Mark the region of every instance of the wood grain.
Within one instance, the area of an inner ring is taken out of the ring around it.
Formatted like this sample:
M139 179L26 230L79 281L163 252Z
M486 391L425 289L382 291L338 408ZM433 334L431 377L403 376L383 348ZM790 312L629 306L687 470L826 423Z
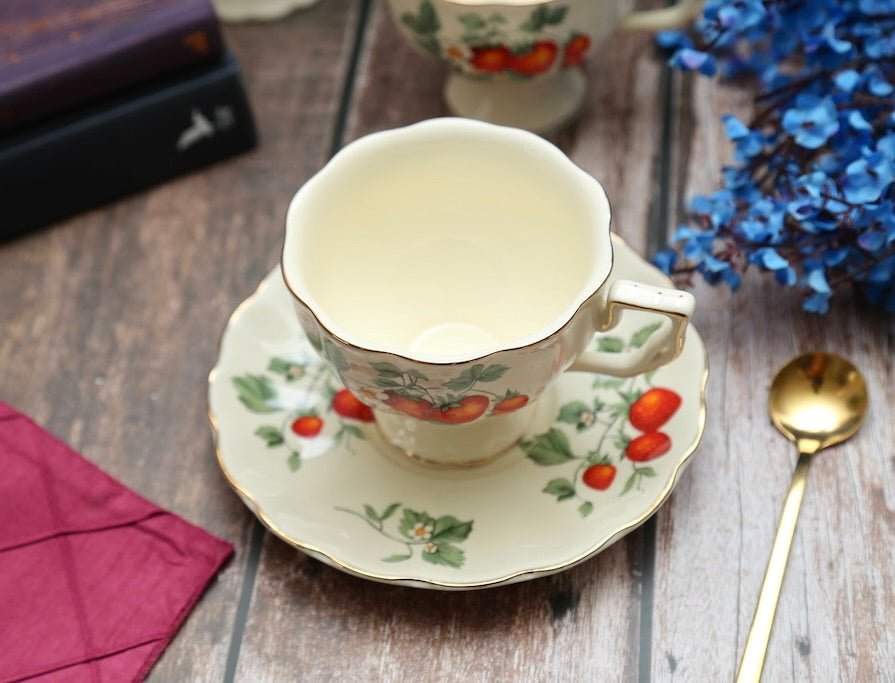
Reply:
M774 372L793 355L819 348L851 357L867 376L872 411L862 431L851 442L821 454L813 464L766 663L765 680L889 680L895 655L895 639L887 625L895 621L895 597L886 585L895 571L891 538L895 526L893 460L893 321L843 296L826 319L802 312L799 297L756 274L747 278L741 292L734 295L698 284L696 322L710 350L709 421L700 453L669 505L659 512L652 668L657 680L731 680L738 665L796 457L794 447L774 430L767 417L767 390ZM676 99L675 192L679 216L685 197L717 188L719 167L731 157L718 117L728 111L750 116L749 91L699 81L680 81Z
M641 534L636 532L596 558L567 573L519 585L479 592L452 594L370 584L319 564L271 537L266 537L237 674L240 681L335 680L445 680L504 681L637 680L640 651ZM653 165L658 153L661 107L659 83L661 67L654 59L649 37L619 35L601 47L593 62L589 98L579 123L553 137L572 158L602 181L613 201L616 227L636 245L643 244L643 234L657 190ZM366 32L345 137L349 141L367 133L447 114L441 98L442 68L415 55L399 36L382 2L375 2Z
M239 27L226 35L243 64L263 142L259 150L11 242L0 247L0 397L27 413L139 493L237 544L237 556L202 600L151 675L157 681L221 681L246 562L249 534L255 522L218 472L206 419L205 378L216 357L218 337L230 313L276 261L281 239L281 223L290 195L327 157L353 33L354 2L328 2L313 11L274 25Z

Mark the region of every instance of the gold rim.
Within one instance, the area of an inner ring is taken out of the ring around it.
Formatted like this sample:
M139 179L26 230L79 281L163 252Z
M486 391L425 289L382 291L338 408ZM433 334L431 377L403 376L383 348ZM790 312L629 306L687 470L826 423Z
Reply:
M208 405L207 416L212 429L216 459L224 477L263 525L274 535L296 548L340 570L355 576L384 583L405 585L412 587L428 587L451 590L465 590L486 588L549 575L571 568L593 557L618 540L645 523L665 502L675 487L681 474L698 448L704 435L706 419L706 390L709 371L709 356L700 336L703 350L704 367L700 382L700 403L696 438L676 464L664 489L647 511L630 522L619 527L606 535L589 550L565 562L532 569L521 570L490 580L478 582L460 582L440 581L403 575L380 574L368 571L342 561L331 554L314 545L292 537L273 522L253 495L238 483L225 464L220 450L218 421L211 408L210 393L218 371L218 362L208 375ZM266 289L268 282L266 277L251 295L234 310L219 338L217 353L219 361L224 336L244 310ZM633 250L624 239L612 233L611 238L629 249ZM670 286L674 285L667 276L661 274Z

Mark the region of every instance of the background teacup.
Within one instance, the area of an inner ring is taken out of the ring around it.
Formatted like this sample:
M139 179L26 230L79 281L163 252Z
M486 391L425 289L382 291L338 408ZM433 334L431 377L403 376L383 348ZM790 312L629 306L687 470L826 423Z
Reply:
M315 348L330 363L348 388L375 411L379 428L391 443L423 460L462 465L487 459L517 441L529 423L534 403L560 372L570 369L629 376L668 363L680 353L693 298L687 293L618 280L610 287L604 286L612 267L609 203L601 185L551 144L528 132L460 118L428 120L405 128L373 134L349 144L296 193L288 209L282 267L301 324ZM625 307L664 315L665 323L639 350L621 353L587 351L596 332L613 328Z
M703 0L681 0L670 8L633 12L634 0L388 0L394 19L412 45L446 63L452 69L445 86L445 99L453 113L505 125L515 126L538 132L550 130L568 121L580 109L585 90L585 79L580 65L593 47L615 30L653 30L684 26L698 13Z

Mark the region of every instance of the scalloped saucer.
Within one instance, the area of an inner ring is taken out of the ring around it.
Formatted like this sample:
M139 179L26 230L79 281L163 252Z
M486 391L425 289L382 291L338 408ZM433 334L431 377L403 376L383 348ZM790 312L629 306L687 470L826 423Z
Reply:
M409 459L383 442L369 411L345 392L327 366L320 361L300 329L279 269L275 269L233 314L223 334L217 366L209 374L209 418L216 436L218 461L225 477L256 516L278 537L331 566L368 579L424 588L471 589L518 582L561 571L588 559L646 521L668 497L701 440L705 422L706 350L698 333L691 325L681 357L657 371L625 380L582 373L565 373L539 401L530 430L519 444L486 466L458 470L437 469ZM614 236L615 264L610 278L626 277L667 287L670 281ZM619 327L594 341L604 351L642 344L654 328L647 314L629 313ZM629 406L653 388L641 404L659 431L645 436L629 421Z

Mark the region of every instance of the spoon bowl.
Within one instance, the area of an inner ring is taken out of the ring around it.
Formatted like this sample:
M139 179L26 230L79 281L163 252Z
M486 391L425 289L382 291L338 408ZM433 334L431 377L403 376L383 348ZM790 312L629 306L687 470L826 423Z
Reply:
M814 456L819 450L846 440L858 430L867 412L868 402L866 383L857 368L847 360L833 354L814 352L795 358L777 372L771 386L769 396L769 412L773 425L799 448L799 458L784 505L737 678L737 683L756 683L760 681L774 618L806 483L808 468Z
M866 383L860 372L846 359L828 353L809 353L792 360L777 373L770 388L769 403L770 417L775 427L798 446L800 453L812 454L819 450L846 440L858 430L865 416L868 404Z

